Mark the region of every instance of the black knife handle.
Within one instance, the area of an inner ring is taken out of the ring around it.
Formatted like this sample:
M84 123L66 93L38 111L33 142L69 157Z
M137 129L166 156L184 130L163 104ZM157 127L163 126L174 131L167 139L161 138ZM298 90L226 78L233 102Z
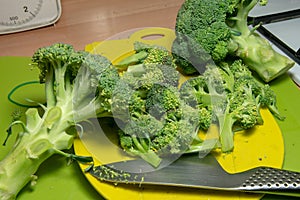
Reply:
M260 168L256 168L249 171L247 172L252 172L248 179L246 179L244 183L241 185L240 189L245 190L251 191L252 190L259 191L257 190L268 191L272 191L293 190L300 190L300 173L298 172L294 172L286 170L279 169L267 167L258 167Z

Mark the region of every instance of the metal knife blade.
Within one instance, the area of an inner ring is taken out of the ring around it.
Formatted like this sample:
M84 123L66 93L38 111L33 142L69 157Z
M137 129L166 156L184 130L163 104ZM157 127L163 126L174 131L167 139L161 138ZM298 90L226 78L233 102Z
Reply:
M182 156L174 162L160 169L156 170L143 160L135 160L125 161L90 167L87 172L94 176L101 181L106 181L116 183L128 183L144 185L159 185L174 186L198 188L237 191L241 191L261 193L268 193L293 196L300 196L300 173L291 171L267 167L259 167L243 172L235 174L230 174L223 170L223 169L212 155L210 154L200 160L198 154L188 154Z

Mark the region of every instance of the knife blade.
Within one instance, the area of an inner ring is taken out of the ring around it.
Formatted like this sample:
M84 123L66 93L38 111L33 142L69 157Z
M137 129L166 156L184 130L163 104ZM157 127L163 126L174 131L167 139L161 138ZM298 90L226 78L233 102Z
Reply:
M103 181L121 184L120 183L146 185L159 185L208 189L249 192L262 193L267 193L281 195L296 196L300 196L300 173L286 170L268 167L257 167L240 173L232 174L227 173L219 164L214 157L210 154L200 159L198 154L185 154L174 162L169 163L168 159L163 160L164 166L158 169L156 169L144 161L139 159L112 163L103 165L89 167L86 171L101 181Z

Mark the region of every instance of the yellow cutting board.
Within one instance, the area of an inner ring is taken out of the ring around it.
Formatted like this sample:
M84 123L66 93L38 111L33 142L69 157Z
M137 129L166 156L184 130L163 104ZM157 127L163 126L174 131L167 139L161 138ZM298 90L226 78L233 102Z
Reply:
M264 124L249 130L236 133L234 137L234 152L226 154L218 152L212 152L223 168L230 173L235 173L259 166L267 166L281 168L284 160L284 143L281 131L276 121L268 110L262 109L261 112L264 120ZM264 195L258 194L252 194L246 193L204 190L188 188L147 186L115 185L99 181L90 175L83 172L86 177L98 192L104 197L111 200L118 199L147 199L151 200L160 199L160 200L169 199L187 200L192 199L198 200L205 199L215 200L230 199L230 200L237 199L259 199ZM164 46L169 50L175 37L174 31L166 28L144 28L129 31L117 35L105 41L95 42L86 46L86 50L93 53L98 53L108 58L114 63L127 56L133 53L133 43L137 41ZM84 140L77 139L74 144L76 154L81 155L92 155L96 161L96 164L104 164L103 159L103 155L112 159L110 160L105 159L105 162L111 162L124 159L124 155L120 155L113 144L105 146L105 149L99 148L101 142L97 143L95 139L87 136ZM83 171L88 166L80 165Z

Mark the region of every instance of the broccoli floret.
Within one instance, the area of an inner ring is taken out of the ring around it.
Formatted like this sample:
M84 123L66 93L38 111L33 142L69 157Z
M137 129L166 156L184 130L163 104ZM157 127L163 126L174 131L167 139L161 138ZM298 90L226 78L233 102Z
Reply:
M258 112L259 113L260 108L268 108L271 113L278 119L283 121L285 117L282 116L279 111L277 107L277 103L276 96L275 92L271 89L270 85L262 83L253 76L251 71L247 68L247 66L243 64L242 60L237 60L232 63L231 63L229 67L233 74L236 81L235 80L235 85L242 84L248 84L251 88L252 92L256 99ZM259 124L263 124L263 120L261 116L260 116L258 120Z
M166 65L154 64L140 64L136 65L133 65L128 67L127 71L123 72L122 77L122 79L132 86L132 87L140 92L142 96L147 96L147 94L154 84L166 84L171 85L175 87L177 87L179 82L179 72L175 69L171 67Z
M258 102L260 103L261 107L266 107L276 118L280 120L284 120L285 118L285 117L281 115L279 110L278 109L277 104L277 100L275 92L273 91L269 85L263 85L261 89L261 93L262 94L258 95L259 100Z
M258 74L265 82L269 82L289 70L295 64L292 60L276 52L267 40L258 35L255 31L257 27L250 30L248 26L247 19L249 12L258 4L265 5L267 1L251 0L216 0L218 1L203 0L199 1L195 0L186 0L179 11L177 16L175 29L178 36L174 42L173 52L186 52L187 57L182 57L188 61L198 59L194 66L207 63L210 58L200 56L197 52L199 48L195 49L193 44L191 47L187 42L186 38L190 38L191 43L196 43L207 52L216 63L221 62L229 56L238 57L242 59L246 65ZM183 69L187 68L184 64ZM186 35L184 38L182 35Z
M116 86L111 99L112 103L111 105L113 117L116 119L120 120L125 123L129 121L131 117L137 117L141 115L146 113L146 110L144 94L141 95L141 92L137 89L131 86L127 81L127 79L122 81L122 77Z
M190 146L193 140L197 135L196 136L197 132L194 125L189 121L185 119L181 119L183 120L175 121L168 121L157 135L152 141L152 145L154 149L163 155L177 154L184 153Z
M157 45L152 45L140 42L135 42L134 45L134 54L130 55L131 56L126 57L115 64L115 68L116 67L121 70L126 70L128 66L139 64L155 64L166 65L171 67L176 68L176 66L173 58L172 55L165 47Z
M127 70L128 66L138 64L142 62L143 62L143 61L148 55L148 53L144 51L140 51L142 52L137 52L123 59L117 63L116 62L115 67L120 71L122 71Z
M144 87L141 93L141 87L136 87L135 82L141 80L139 75L134 77L130 67L134 66L129 66L127 71L124 71L119 83L116 87L115 92L112 98L112 110L115 118L121 119L124 124L120 125L121 130L119 135L120 139L120 146L131 155L139 156L146 161L155 167L158 167L161 161L161 156L167 154L179 153L179 149L182 154L186 149L188 144L196 135L198 128L196 121L198 122L198 112L183 101L181 100L178 88L164 82L164 79L158 80L148 85L146 91ZM127 77L126 73L130 73L130 79ZM146 78L151 81L151 76ZM159 68L156 68L156 72L159 72ZM188 124L194 130L189 129ZM145 84L143 81L141 85Z
M233 147L234 147L233 142L234 128L238 126L238 130L243 130L248 129L256 125L258 117L257 107L257 103L251 87L248 83L241 79L236 79L233 72L227 67L223 66L222 68L220 67L209 68L204 74L207 78L208 82L207 82L209 90L213 92L213 94L219 94L221 97L212 99L212 110L214 119L217 123L219 128L219 132L220 142L222 152L227 152L232 151Z
M119 131L120 142L120 146L130 155L135 156L139 156L154 167L158 167L162 161L163 157L168 156L174 154L180 154L185 153L194 139L197 135L198 130L196 124L192 123L190 119L192 115L191 115L190 111L184 118L176 120L170 119L165 121L159 120L153 116L149 114L142 115L137 118L132 118L130 122L126 123L125 127Z
M32 56L32 66L36 66L40 71L39 77L41 82L45 84L46 104L40 104L43 112L39 112L38 108L29 108L26 112L26 122L18 121L14 121L10 126L8 130L12 130L11 127L17 124L21 125L23 129L18 135L18 138L11 150L4 159L0 161L0 197L7 199L13 199L26 184L31 181L33 176L41 164L47 159L54 154L59 154L72 159L77 159L81 161L91 162L92 158L85 158L66 153L63 151L72 148L73 141L77 134L74 126L80 126L79 123L87 120L91 117L96 117L107 116L110 111L110 100L111 92L119 79L117 71L112 68L109 60L103 56L90 54L82 51L75 51L71 45L61 43L38 49Z
M182 34L178 32L176 32L176 37L172 45L172 54L174 58L174 61L177 66L177 70L181 72L182 74L187 75L191 75L202 74L205 70L207 63L208 63L212 60L211 57L203 48L198 42L191 37L187 36L186 34Z
M172 92L178 93L173 86L167 86L155 85L146 98L142 98L137 91L132 90L132 88L123 93L113 97L113 113L119 113L124 114L122 118L124 125L120 126L121 130L119 134L120 140L120 145L128 154L140 157L153 166L158 167L162 159L161 156L166 154L179 153L179 149L183 153L187 146L185 146L193 140L189 138L195 137L197 131L196 124L193 130L189 129L188 125L192 127L198 116L196 114L196 109L193 110L185 104L181 104L178 99L179 95L175 96ZM117 119L120 115L116 115Z
M204 76L199 76L191 78L184 82L180 88L180 92L181 98L185 101L190 105L194 107L195 107L200 103L202 107L205 106L203 107L210 105L211 103L211 98L212 98L208 90L207 83L207 81Z
M228 95L228 100L226 104L222 105L216 105L214 110L218 120L219 124L219 130L220 140L222 152L227 152L232 151L234 146L233 141L233 137L234 133L233 130L234 126L237 126L244 130L254 127L257 123L257 111L256 102L251 89L248 85L243 85L245 86L240 85L240 87L236 88L234 92Z
M210 93L208 88L207 85L207 81L204 76L199 76L191 78L183 83L179 90L181 98L184 101L189 105L197 110L199 114L199 129L204 131L208 130L212 123L212 98L219 98L219 94L215 97Z
M155 84L154 84L150 90L146 98L146 111L153 115L157 118L159 119L168 113L176 111L180 107L182 102L177 88L169 85Z
M233 136L235 131L248 129L258 124L258 120L260 119L259 106L251 84L254 79L252 80L245 78L249 73L247 68L243 69L235 67L243 63L236 61L236 63L222 63L222 66L207 65L206 70L203 74L188 80L181 86L180 91L181 97L187 101L192 107L197 108L198 112L200 113L198 125L200 130L208 130L212 124L216 124L219 128L220 146L223 152L227 152L233 150ZM191 145L191 149L199 149L198 143L197 145Z
M125 81L125 79L136 88L138 88L146 94L150 87L151 88L153 83L166 83L174 86L178 86L179 82L179 73L176 69L176 66L173 60L172 54L168 51L164 47L156 45L151 45L140 42L135 42L134 45L135 53L132 55L125 58L115 65L119 70L121 68L123 72L122 77Z
M124 128L119 131L120 141L120 146L129 154L133 156L139 156L146 161L155 167L159 166L161 159L156 153L153 149L152 144L152 140L161 129L162 129L163 125L159 120L148 114L143 115L139 115L138 117L132 117L130 121L126 124Z

